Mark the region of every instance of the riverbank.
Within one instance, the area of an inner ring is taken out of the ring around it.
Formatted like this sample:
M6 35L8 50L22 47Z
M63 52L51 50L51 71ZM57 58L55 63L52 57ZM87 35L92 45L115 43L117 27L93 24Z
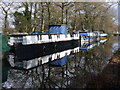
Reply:
M114 54L110 60L109 64L116 64L120 63L120 47L119 50Z
M114 54L110 60L110 61L106 67L104 68L102 72L94 76L93 74L92 79L92 80L89 81L87 88L94 88L99 89L108 88L112 88L119 89L120 87L120 47L119 50Z
M114 54L110 60L109 64L105 67L102 73L102 74L105 78L104 82L106 83L103 85L103 88L120 88L120 47L119 50Z

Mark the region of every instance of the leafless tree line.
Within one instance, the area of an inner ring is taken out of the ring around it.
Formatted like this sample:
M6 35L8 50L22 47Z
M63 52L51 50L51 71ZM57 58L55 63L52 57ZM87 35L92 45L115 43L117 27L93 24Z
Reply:
M24 2L17 4L19 3L12 2L4 3L6 2L1 2L1 7L0 5L3 15L4 13L4 23L3 30L6 30L7 32L11 31L9 29L8 15L10 14L13 18L14 16L14 21L12 22L15 27L15 30L12 30L13 33L13 31L20 32L26 32L37 31L41 31L43 32L48 30L50 24L51 25L55 24L53 25L63 24L67 25L68 31L76 30L74 31L80 30L84 31L86 29L90 31L101 30L101 29L106 31L109 32L116 29L117 25L115 23L116 19L116 15L113 9L113 8L116 4L117 3L94 2L54 2ZM23 9L24 7L24 10L20 12L18 10ZM9 12L13 10L16 12Z

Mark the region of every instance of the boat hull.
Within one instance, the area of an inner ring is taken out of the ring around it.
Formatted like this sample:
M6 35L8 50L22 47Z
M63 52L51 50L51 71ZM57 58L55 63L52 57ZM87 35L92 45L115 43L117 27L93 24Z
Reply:
M52 43L36 44L26 45L21 45L19 44L15 46L14 45L16 58L18 60L31 59L46 55L48 55L52 53L59 52L64 50L74 48L72 47L77 47L79 43L79 41L77 40L73 40L71 41L56 42Z

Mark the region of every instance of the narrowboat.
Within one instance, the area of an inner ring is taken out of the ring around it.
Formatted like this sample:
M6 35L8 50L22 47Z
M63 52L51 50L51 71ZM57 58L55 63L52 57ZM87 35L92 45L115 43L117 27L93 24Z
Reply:
M98 31L100 32L100 40L108 39L107 38L108 34L106 33L102 30Z
M43 54L47 51L48 54L50 54L52 50L54 53L56 49L57 50L62 51L60 50L65 48L64 47L66 48L70 46L78 45L79 35L80 34L71 34L67 33L67 30L65 25L50 25L49 28L49 32L47 34L35 33L31 33L27 34L29 33L14 34L10 35L10 38L8 44L14 49L16 56L21 57L25 57L27 58L29 56L33 57L33 55L35 59L35 57L39 57L39 53L43 53Z

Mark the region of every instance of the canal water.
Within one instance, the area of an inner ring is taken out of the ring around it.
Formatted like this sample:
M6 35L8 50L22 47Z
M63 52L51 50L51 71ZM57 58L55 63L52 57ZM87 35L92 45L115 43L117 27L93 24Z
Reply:
M101 42L85 43L77 47L66 50L49 55L41 57L30 59L32 60L15 60L14 57L15 57L13 53L9 53L3 58L2 65L2 75L2 88L84 88L88 87L88 83L94 78L93 76L98 74L101 73L104 68L109 62L109 60L113 54L117 51L120 46L120 37L116 37L112 36L105 41L106 42ZM50 59L51 56L54 59Z

